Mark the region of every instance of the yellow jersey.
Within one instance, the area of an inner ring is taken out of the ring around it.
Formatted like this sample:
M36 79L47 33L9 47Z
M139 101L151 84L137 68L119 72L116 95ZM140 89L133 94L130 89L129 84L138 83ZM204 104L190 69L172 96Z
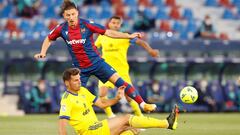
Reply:
M113 38L103 35L99 35L96 41L95 40L95 44L98 48L102 48L102 56L108 64L112 66L119 74L128 74L129 70L129 66L127 60L127 52L130 45L135 43L137 38L131 39L121 39Z
M59 118L62 119L67 119L69 120L69 124L75 129L78 134L89 134L91 132L100 128L103 128L103 123L100 121L98 121L97 117L94 111L92 106L93 104L97 99L97 97L90 93L86 88L82 87L81 87L77 94L72 93L68 91L65 91L63 95L62 95L60 112L59 113ZM108 130L108 127L105 128Z

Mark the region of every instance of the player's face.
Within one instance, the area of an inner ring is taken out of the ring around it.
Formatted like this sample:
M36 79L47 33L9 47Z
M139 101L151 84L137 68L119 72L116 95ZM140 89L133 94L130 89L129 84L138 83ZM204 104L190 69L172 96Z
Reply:
M79 90L81 86L80 75L79 74L77 75L72 76L74 75L72 75L70 80L66 82L69 82L67 83L66 84L68 89L72 90L73 91L78 91Z
M78 13L77 9L73 8L72 8L68 10L67 10L64 11L63 15L64 19L68 22L69 26L76 26L78 22Z
M113 20L112 18L108 24L109 28L112 30L116 30L116 31L120 30L122 22L120 19L116 19L114 17Z

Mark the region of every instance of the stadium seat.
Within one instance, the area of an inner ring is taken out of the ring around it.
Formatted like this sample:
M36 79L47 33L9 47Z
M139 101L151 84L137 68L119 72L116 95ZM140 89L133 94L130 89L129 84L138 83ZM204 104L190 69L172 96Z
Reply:
M129 19L134 19L135 17L138 13L137 14L137 9L133 8L131 8L127 14Z
M205 2L205 6L210 6L215 7L219 6L218 2L216 1L218 0L206 0Z
M19 28L18 28L16 23L14 19L8 19L4 27L4 29L12 32L13 31L19 31Z
M185 8L183 11L183 16L182 14L183 19L190 20L192 20L194 18L192 10L189 8Z
M5 18L10 17L11 14L13 10L12 11L13 6L10 4L8 5L5 6L5 8L4 6L2 10L0 10L0 18Z
M100 19L106 19L110 18L113 14L112 13L111 8L102 8L102 10L99 16Z
M107 8L107 9L111 8L111 4L107 1L109 0L102 0L100 3L100 7L103 8Z
M165 3L161 0L151 0L152 5L158 7L159 10L161 7L165 7Z
M166 12L165 8L159 8L157 11L156 15L155 16L156 19L165 20L169 19L169 17Z
M132 7L130 8L137 7L137 0L124 0L124 4L127 6Z
M138 0L138 4L139 6L150 7L151 6L151 2L148 0Z
M90 6L92 7L89 7L86 13L86 17L89 19L98 19L99 17L98 13L95 8L96 7Z
M123 3L124 5L123 0L111 0L111 3L114 5L123 5Z
M190 32L194 33L198 30L195 20L189 20L186 26L186 31L187 33Z
M231 0L219 0L219 5L223 6L227 8L232 8L233 6L230 1Z
M32 27L30 23L31 20L27 20L25 19L23 20L22 20L19 26L19 27L22 31L26 32L32 29Z
M176 32L181 33L184 29L183 25L178 21L174 21L172 29L175 33Z
M166 20L162 20L164 21L161 21L160 26L160 30L164 32L167 32L172 31L170 24L170 22Z
M236 19L235 15L233 13L230 9L225 9L222 16L223 19Z
M127 18L126 17L124 9L124 5L123 4L119 4L114 7L117 7L113 9L115 9L115 13L118 17L119 16L123 18Z
M167 6L175 7L176 5L176 1L174 0L166 0L165 2Z
M240 0L232 0L232 4L237 7L240 7Z
M173 7L173 9L172 7L169 13L170 18L177 20L181 19L181 15L179 9L177 7Z
M33 31L38 32L40 32L44 30L47 31L47 27L45 25L42 21L38 20L37 23L36 21L33 27Z
M143 12L146 17L152 19L154 18L153 14L150 8L145 8Z
M49 6L45 12L44 15L44 17L49 18L59 18L60 17L59 14L58 15L55 11L55 6Z

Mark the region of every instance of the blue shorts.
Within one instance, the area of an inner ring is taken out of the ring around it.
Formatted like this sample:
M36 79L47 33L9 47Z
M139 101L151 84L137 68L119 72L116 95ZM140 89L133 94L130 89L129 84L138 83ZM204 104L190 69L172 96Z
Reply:
M96 76L96 77L104 83L108 81L111 76L115 73L116 73L115 69L108 64L104 61L101 61L96 64L95 68L91 69L93 70L85 71L87 72L81 71L80 77L81 75L81 85L84 87L86 87L89 77L92 75Z

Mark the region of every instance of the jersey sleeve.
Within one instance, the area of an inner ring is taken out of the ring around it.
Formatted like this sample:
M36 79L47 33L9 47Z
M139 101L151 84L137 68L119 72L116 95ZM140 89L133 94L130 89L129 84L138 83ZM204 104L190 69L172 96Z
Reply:
M90 30L91 32L96 33L100 33L98 34L104 35L105 31L106 33L106 28L103 26L92 21L84 20L86 21L84 21L86 25Z
M97 38L96 42L95 40L95 46L96 44L97 48L101 48L102 44L101 46L102 38L102 36L100 34Z
M82 87L84 91L84 93L86 96L88 102L92 104L96 102L97 98L96 96L91 93L85 88Z
M48 34L48 38L51 40L55 40L62 35L61 34L62 25L58 25Z
M72 103L68 98L67 100L67 95L63 95L61 102L61 104L59 114L59 119L65 119L70 120L70 115L72 108Z

